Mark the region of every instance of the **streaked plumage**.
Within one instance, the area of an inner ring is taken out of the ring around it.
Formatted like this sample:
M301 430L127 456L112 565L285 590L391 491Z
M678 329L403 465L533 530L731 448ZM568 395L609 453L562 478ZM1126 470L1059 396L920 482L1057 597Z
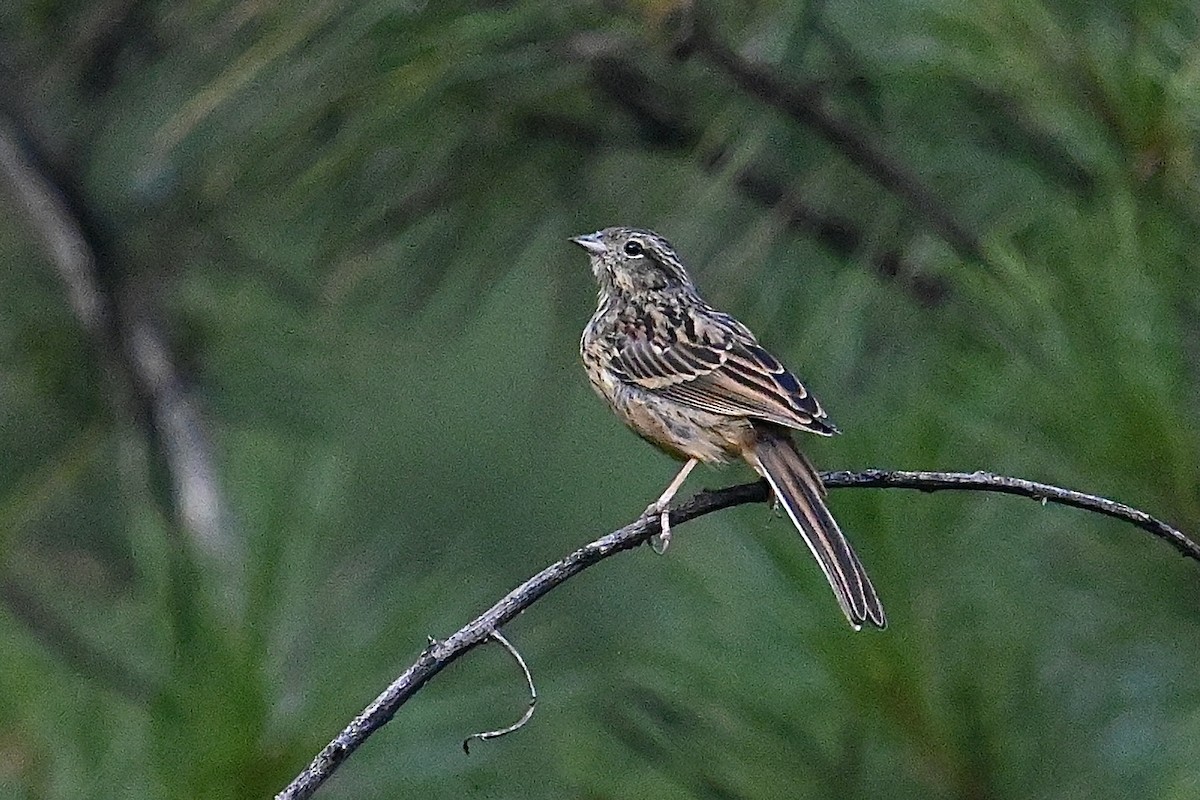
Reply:
M862 565L824 504L824 489L815 470L793 444L788 428L829 436L838 432L818 402L795 376L761 346L751 331L731 316L713 309L699 296L689 275L668 241L649 230L610 228L571 240L588 250L600 289L597 309L581 339L581 353L591 384L631 429L669 454L689 463L648 513L661 513L696 460L713 464L741 458L765 478L815 556L851 624L856 628L867 622L882 628L887 624L880 601Z

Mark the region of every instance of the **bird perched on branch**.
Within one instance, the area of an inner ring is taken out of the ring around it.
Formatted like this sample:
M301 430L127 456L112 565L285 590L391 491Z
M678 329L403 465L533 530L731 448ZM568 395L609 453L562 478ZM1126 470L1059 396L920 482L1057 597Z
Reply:
M599 288L598 307L582 335L580 351L591 384L608 405L637 434L685 464L672 482L645 513L660 518L661 531L653 545L662 553L670 542L668 505L697 462L721 463L741 458L765 478L819 564L850 624L857 630L866 622L883 629L887 624L880 600L860 561L824 503L825 490L817 472L792 441L792 428L828 437L838 432L820 405L797 378L759 344L755 336L738 320L709 306L698 294L693 281L668 240L648 230L615 227L571 239L587 251Z

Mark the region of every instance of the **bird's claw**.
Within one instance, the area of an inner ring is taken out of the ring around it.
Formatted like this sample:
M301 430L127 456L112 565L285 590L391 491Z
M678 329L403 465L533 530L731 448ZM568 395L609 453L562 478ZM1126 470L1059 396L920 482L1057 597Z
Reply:
M666 505L656 502L648 506L642 516L649 518L658 517L660 525L660 532L651 536L649 541L652 548L656 554L663 555L669 546L671 538L670 519L670 510Z

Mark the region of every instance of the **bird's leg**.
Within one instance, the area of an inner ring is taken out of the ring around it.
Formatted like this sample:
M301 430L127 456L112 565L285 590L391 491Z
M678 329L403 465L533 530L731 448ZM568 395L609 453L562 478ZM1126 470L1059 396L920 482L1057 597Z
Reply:
M699 463L697 459L693 458L687 461L659 498L645 509L644 516L659 516L661 532L650 538L652 548L657 554L662 555L669 545L671 537L669 515L669 503L682 486L691 471Z

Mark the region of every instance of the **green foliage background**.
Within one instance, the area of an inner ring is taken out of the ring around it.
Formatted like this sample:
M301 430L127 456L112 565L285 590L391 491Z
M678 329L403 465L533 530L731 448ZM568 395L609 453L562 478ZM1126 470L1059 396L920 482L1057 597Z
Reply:
M106 390L107 380L20 205L0 186L0 793L5 798L243 798L271 796L434 637L450 633L528 575L578 545L631 520L667 482L675 466L622 429L589 392L575 350L595 292L584 258L565 238L612 224L652 226L677 243L710 301L739 315L812 386L846 434L808 449L823 468L988 469L1098 492L1200 531L1198 390L1200 17L1188 2L712 2L704 11L719 38L795 83L820 82L830 106L911 168L982 242L983 258L963 258L933 234L925 219L815 134L738 88L702 56L673 57L666 4L566 2L204 2L21 0L0 8L0 43L10 96L39 123L110 238L121 284L154 306L209 423L236 548L187 552L153 497L146 441ZM837 491L830 500L879 586L892 624L884 634L851 634L794 532L761 506L720 513L680 529L668 558L635 551L582 574L507 628L537 679L542 704L527 730L461 754L463 735L510 722L525 706L520 680L502 650L484 647L439 676L323 788L322 797L705 798L1192 798L1200 794L1200 574L1159 542L1108 519L1010 498ZM862 236L841 249L786 220L796 202L850 223ZM785 188L784 200L764 204L742 180L750 169ZM747 479L748 474L700 471L695 486ZM652 88L620 81L615 62L637 69Z

